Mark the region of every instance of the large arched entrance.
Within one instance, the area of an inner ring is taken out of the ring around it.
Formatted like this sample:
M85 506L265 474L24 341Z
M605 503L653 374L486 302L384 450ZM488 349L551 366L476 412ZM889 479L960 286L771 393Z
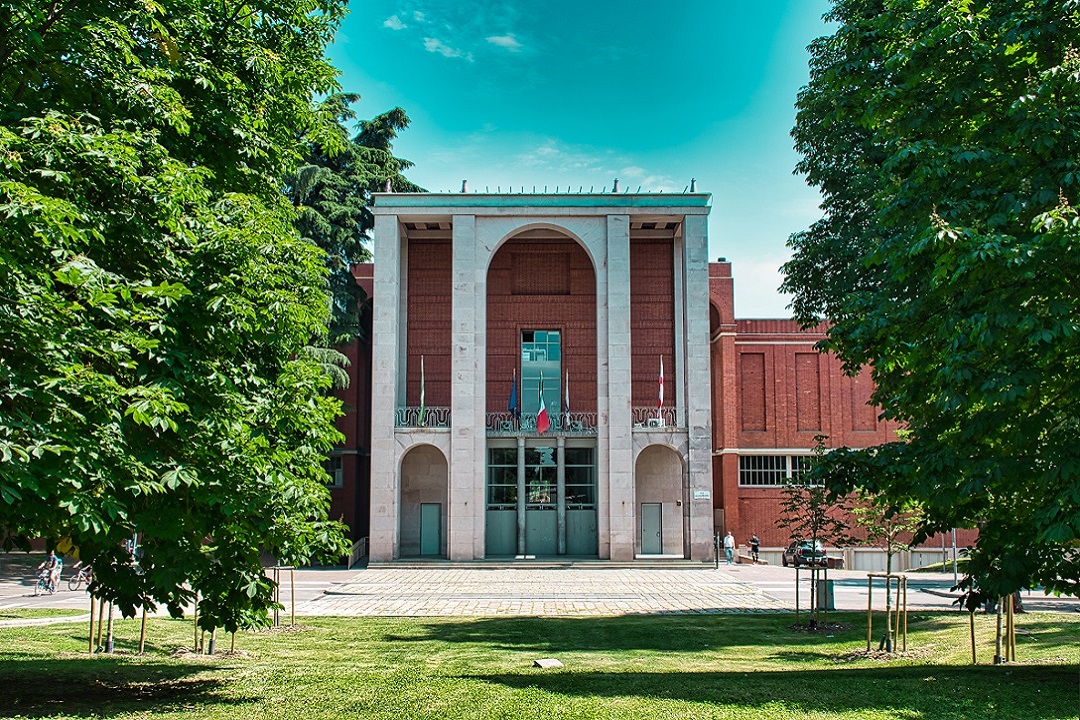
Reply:
M530 227L510 237L495 251L488 267L486 325L486 414L487 446L485 528L485 556L598 556L597 390L597 317L596 272L589 254L576 239L551 227Z
M420 445L409 450L401 460L400 537L399 557L446 557L447 552L448 464L443 452L431 445Z
M639 452L635 467L635 491L638 534L637 543L637 554L642 555L685 557L684 522L683 462L678 453L669 447L660 445L652 445Z

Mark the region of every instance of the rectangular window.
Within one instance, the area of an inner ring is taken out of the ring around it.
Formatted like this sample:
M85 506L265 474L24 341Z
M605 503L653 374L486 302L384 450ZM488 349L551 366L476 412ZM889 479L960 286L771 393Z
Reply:
M517 448L489 448L488 453L487 484L487 509L515 509L517 502Z
M739 485L745 487L781 487L788 484L804 472L808 471L811 456L805 455L741 455L739 459Z
M561 360L561 332L556 330L532 330L521 332L521 408L524 413L534 415L539 412L539 390L541 376L543 380L543 391L545 403L549 417L553 425L557 426L556 419L560 416Z
M566 448L564 452L565 462L565 489L567 509L596 509L596 478L594 452L592 448Z
M339 455L328 458L325 464L326 471L329 477L327 483L329 487L335 488L339 488L343 487L343 458Z

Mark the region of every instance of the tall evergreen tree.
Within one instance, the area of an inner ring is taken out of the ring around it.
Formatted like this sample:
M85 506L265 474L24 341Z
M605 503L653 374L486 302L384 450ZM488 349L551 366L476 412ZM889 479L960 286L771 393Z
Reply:
M332 345L349 341L361 333L361 316L365 295L351 274L352 265L370 260L369 239L375 220L369 208L372 193L384 191L388 181L395 192L422 192L401 173L413 164L393 155L391 146L399 131L407 127L410 121L404 111L398 108L359 123L359 132L350 138L347 124L357 117L351 106L360 99L356 94L334 94L322 101L320 112L333 121L334 136L330 142L311 139L303 163L287 180L286 193L298 210L296 225L301 235L326 252L332 302L328 341Z

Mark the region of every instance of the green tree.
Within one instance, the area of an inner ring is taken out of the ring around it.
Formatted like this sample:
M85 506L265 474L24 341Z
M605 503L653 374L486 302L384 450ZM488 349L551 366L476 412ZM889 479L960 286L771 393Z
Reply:
M849 370L871 365L883 416L904 423L911 433L907 441L864 451L841 451L824 458L819 471L841 490L857 487L892 498L915 498L927 514L917 538L953 527L979 527L980 533L962 586L971 591L968 605L1036 584L1070 594L1080 594L1080 352L1080 218L1075 210L1080 177L1080 3L1021 0L838 0L827 16L837 31L811 44L810 82L799 95L795 142L803 158L796 169L822 191L824 218L790 240L794 258L783 268L797 318L807 325L826 317L833 323L824 347L838 354Z
M893 575L893 560L896 554L911 547L911 540L924 524L923 510L917 503L910 501L894 503L882 494L862 496L851 508L854 526L865 534L862 544L883 548L886 558L885 575ZM888 578L885 587L886 629L881 645L889 653L894 649L894 629L892 625L892 579Z
M341 524L327 520L328 502L322 459L340 437L334 426L340 403L324 396L328 379L303 347L325 331L329 303L323 252L296 234L294 210L281 192L283 174L299 164L304 136L332 144L336 132L312 99L335 89L335 72L323 55L345 9L340 1L281 0L271 3L168 1L37 2L17 0L0 7L0 237L0 524L7 549L37 535L70 545L96 570L93 590L131 616L138 605L165 605L176 614L198 591L200 624L228 629L265 619L273 591L262 572L260 554L268 551L287 563L341 554L345 546ZM141 568L132 567L122 544L136 532L142 549Z
M848 527L850 504L847 496L828 487L809 471L826 453L824 436L818 436L815 454L808 467L794 474L790 482L782 487L781 512L776 522L777 527L788 530L792 541L810 541L815 548L819 546L843 546L852 542ZM816 627L819 609L815 601L817 590L817 573L813 571L810 586L811 627Z
M394 157L391 146L398 133L409 125L409 119L400 107L359 123L359 133L350 138L346 123L357 117L350 106L360 99L356 94L333 94L321 102L320 112L333 120L333 139L327 143L314 138L308 142L303 163L286 181L286 194L298 210L296 225L301 235L326 252L332 303L328 342L332 345L348 342L360 334L362 309L367 297L350 272L354 265L372 259L368 245L375 218L369 208L371 193L384 191L388 181L395 192L422 192L401 173L413 165L410 161Z

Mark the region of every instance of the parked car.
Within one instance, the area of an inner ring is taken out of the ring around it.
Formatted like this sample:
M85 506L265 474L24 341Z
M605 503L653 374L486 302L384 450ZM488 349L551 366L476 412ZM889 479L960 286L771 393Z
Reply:
M804 565L809 566L826 566L827 560L825 549L820 541L799 540L791 543L782 555L782 564L786 567L790 565L796 567Z

